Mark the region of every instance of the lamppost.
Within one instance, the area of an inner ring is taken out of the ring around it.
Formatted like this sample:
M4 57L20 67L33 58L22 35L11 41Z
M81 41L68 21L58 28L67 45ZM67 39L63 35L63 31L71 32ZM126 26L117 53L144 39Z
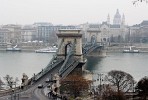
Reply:
M132 89L133 94L132 95L132 99L134 100L135 86L136 82L136 81L133 80L132 87L133 85L133 91Z
M17 89L16 84L17 84L17 80L13 81L10 83L12 84L11 91L11 100L19 100L19 94L16 93L17 90L15 89ZM15 85L14 89L13 86L13 85Z
M99 86L99 92L101 96L102 87L102 85L103 77L102 79L103 74L99 73L101 74L98 74L98 79L96 80L100 81Z
M14 89L11 89L11 100L13 100L13 95Z
M13 86L12 87L11 91L12 89L11 94L11 100L14 100L12 99L16 100L16 96L17 98L16 94L16 90L15 89L16 89L16 82L10 82L12 83L10 84L15 85L15 87L13 90Z

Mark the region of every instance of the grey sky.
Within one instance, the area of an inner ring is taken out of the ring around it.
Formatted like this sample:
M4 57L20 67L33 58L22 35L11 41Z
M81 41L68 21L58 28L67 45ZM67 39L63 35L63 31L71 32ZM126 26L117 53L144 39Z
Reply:
M116 11L118 8L121 15L124 13L126 22L126 24L131 25L140 23L144 20L148 20L148 4L144 3L139 3L139 4L135 6L132 4L132 0L0 0L0 24L32 24L35 22L50 22L54 24L62 24L66 25L73 24L81 24L87 22L91 23L95 23L99 22L106 21L107 17L108 13L109 14L111 19L111 24Z

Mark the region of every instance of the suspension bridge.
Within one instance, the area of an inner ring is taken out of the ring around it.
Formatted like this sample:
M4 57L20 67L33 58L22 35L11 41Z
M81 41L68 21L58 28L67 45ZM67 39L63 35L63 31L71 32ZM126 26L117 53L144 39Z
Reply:
M40 95L42 96L38 96L38 94L43 94L42 91L42 90L37 89L37 88L39 84L43 84L43 88L47 86L47 83L45 83L46 78L52 78L51 74L52 75L57 74L60 78L61 79L67 77L70 73L75 72L82 73L82 68L83 66L86 62L86 56L91 55L91 54L94 55L94 51L98 53L98 55L101 55L101 51L102 52L104 47L100 41L97 41L97 38L95 38L99 36L95 36L92 34L90 41L83 43L82 42L82 37L81 30L79 29L62 29L57 33L58 39L58 48L57 52L53 55L53 57L50 61L48 65L38 73L36 74L30 79L31 85L25 90L20 91L18 88L15 93L20 93L18 94L23 95L24 92L30 94L30 98L29 96L28 99L21 99L24 100L48 100L50 99L46 97L48 96ZM0 93L0 100L6 100L6 98L9 98L10 93L8 93L5 96L6 93ZM18 99L13 99L16 100ZM21 100L20 98L19 100Z

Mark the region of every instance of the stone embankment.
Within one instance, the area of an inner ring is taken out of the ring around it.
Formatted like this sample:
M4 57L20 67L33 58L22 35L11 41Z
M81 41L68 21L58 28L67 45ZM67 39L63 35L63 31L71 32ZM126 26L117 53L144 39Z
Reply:
M17 46L22 49L22 51L34 52L35 50L47 47L48 46L42 45L37 46L33 45L25 45L21 46ZM6 51L7 46L0 46L0 51Z
M106 51L109 52L111 52L116 53L114 52L119 53L123 52L123 51L125 48L125 46L129 46L124 44L123 46L123 44L121 45L119 44L117 45L113 46L115 45L106 47ZM140 44L135 44L131 45L136 47L136 50L137 48L140 52L141 53L148 53L148 44L144 44L138 43Z
M126 49L123 47L130 45L130 44L112 44L112 45L105 47L105 48L107 52L120 53L124 51L122 50ZM48 46L42 45L21 45L22 52L23 51L25 51L34 52L35 50L47 47ZM137 44L132 44L134 46L142 53L148 53L148 44L144 43L139 43ZM0 45L0 51L5 51L7 47L5 46Z
M21 47L21 50L27 52L33 52L38 49L44 48L46 47ZM6 51L6 48L1 48L0 46L0 51Z

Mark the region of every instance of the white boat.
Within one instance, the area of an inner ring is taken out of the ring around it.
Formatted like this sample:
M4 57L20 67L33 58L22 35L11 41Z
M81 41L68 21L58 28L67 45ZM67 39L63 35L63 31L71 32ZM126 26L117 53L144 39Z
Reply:
M139 53L139 52L138 48L137 50L135 46L126 46L124 50L123 49L123 53Z
M21 51L21 48L18 48L17 45L13 47L10 47L6 48L6 51Z
M49 47L41 49L35 50L36 53L55 53L56 52L58 48L55 46L51 47Z

